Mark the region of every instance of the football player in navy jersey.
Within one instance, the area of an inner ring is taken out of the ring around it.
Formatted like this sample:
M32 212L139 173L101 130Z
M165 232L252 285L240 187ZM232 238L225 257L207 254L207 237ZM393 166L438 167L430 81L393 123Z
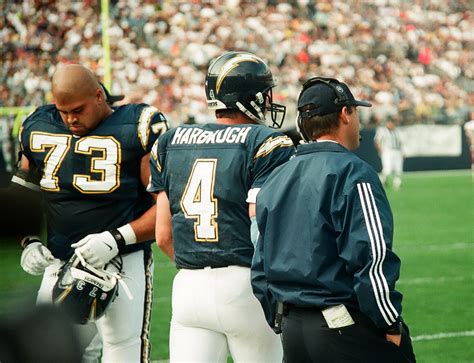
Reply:
M170 330L170 361L225 362L229 353L235 362L282 362L282 347L277 335L266 325L263 312L252 292L250 282L250 268L256 236L251 233L255 212L255 201L258 191L271 171L288 160L294 152L293 143L287 136L264 125L266 110L276 127L283 121L285 108L272 102L272 89L275 85L271 71L262 59L250 53L242 52L227 52L213 61L207 73L206 88L208 107L216 110L217 123L180 126L164 134L152 148L151 165L152 179L148 190L158 193L156 235L158 246L174 260L179 270L173 282L172 303L172 318Z
M106 362L129 362L148 361L150 350L149 336L152 295L153 262L151 248L154 233L156 208L153 197L144 189L149 179L149 153L154 142L167 127L166 118L155 108L142 103L111 107L104 90L90 70L80 65L73 64L57 69L52 80L53 104L39 107L25 121L20 132L22 162L12 181L25 188L41 191L47 223L47 240L44 245L37 236L26 236L21 243L24 247L20 263L26 272L36 275L44 274L38 294L38 303L51 302L51 293L61 266L75 253L95 268L103 268L113 259L120 260L122 267L120 272L128 278L128 286L133 297L131 301L125 293L120 292L103 317L94 322L103 345L102 360ZM86 324L83 330L91 333L83 341L87 344L96 332L94 324Z

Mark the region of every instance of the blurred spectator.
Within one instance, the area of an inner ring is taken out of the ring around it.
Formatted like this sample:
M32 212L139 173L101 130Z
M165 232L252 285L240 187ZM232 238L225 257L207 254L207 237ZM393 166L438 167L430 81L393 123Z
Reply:
M18 306L15 313L11 313L7 316L0 316L0 361L7 363L40 363L61 362L80 363L81 359L78 336L76 331L68 317L64 313L53 306L39 306L32 308L26 308L18 312Z
M300 88L300 81L319 74L340 78L351 84L357 97L368 98L375 107L361 115L361 122L367 126L373 113L384 119L400 109L400 123L453 123L464 124L473 106L471 97L474 80L473 14L468 0L450 1L408 2L400 0L356 1L331 0L314 2L305 0L291 1L271 0L256 2L245 0L191 1L117 0L110 2L110 37L113 87L110 92L127 96L124 102L143 101L158 106L176 126L193 117L197 123L209 121L213 116L207 111L203 89L204 73L209 61L224 50L244 50L253 52L266 59L280 76L276 100L292 106ZM58 63L81 63L95 70L99 76L104 74L103 52L101 40L100 1L6 1L0 3L0 57L0 106L19 106L50 102L50 77ZM289 107L287 120L294 119L295 110ZM294 127L288 120L285 128Z

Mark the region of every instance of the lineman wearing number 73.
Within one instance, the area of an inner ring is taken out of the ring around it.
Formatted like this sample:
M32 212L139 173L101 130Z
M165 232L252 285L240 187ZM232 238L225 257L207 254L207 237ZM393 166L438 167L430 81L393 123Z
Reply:
M76 290L65 289L55 302L78 308L72 312L77 322L85 323L80 328L84 352L83 361L96 358L98 354L89 343L99 341L103 344L102 362L137 362L149 360L150 347L149 336L152 295L153 262L151 250L155 221L154 197L146 191L149 175L149 152L154 142L167 127L166 119L156 108L143 104L128 104L112 108L104 89L90 70L78 64L70 64L57 69L52 80L53 104L40 107L25 120L20 133L21 165L11 181L24 191L33 190L42 192L47 226L47 240L44 245L36 235L23 238L24 249L21 258L21 265L27 273L43 276L37 299L37 303L51 303L61 269L74 255L80 256L85 266L91 266L90 270L97 271L112 268L112 261L126 281L130 295L120 290L101 317L98 313L104 294L87 300L78 299L82 285L77 285ZM77 316L83 311L86 316ZM80 306L83 302L91 306ZM95 295L96 287L90 294ZM98 332L100 339L94 338Z

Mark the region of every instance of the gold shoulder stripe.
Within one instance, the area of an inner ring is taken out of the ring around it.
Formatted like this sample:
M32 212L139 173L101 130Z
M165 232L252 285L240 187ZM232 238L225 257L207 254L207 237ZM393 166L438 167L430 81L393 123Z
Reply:
M147 106L149 107L144 108L141 113L138 122L138 136L140 140L142 146L144 150L146 150L148 142L149 132L149 126L151 121L152 115L159 111L158 110L158 109L152 106Z
M159 141L157 139L153 146L150 153L151 158L156 161L156 167L159 172L163 171L162 170L161 164L160 164L158 156L158 145Z
M272 137L266 140L260 147L254 157L254 159L265 156L269 154L275 149L281 147L290 147L294 146L292 140L288 137L283 135L274 138Z

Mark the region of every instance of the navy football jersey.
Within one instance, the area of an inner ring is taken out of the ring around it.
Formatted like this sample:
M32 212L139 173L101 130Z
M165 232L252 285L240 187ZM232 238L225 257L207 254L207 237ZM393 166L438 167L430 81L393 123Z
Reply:
M56 258L67 259L73 252L70 245L91 233L97 233L124 225L137 218L153 205L153 199L142 184L140 176L140 163L143 156L149 153L153 144L160 134L168 129L165 118L156 108L143 104L131 104L112 108L114 112L99 124L97 128L85 136L79 137L71 134L53 104L40 107L26 119L20 132L20 141L22 153L29 159L30 171L26 174L20 170L12 181L27 187L37 186L42 192L47 222L48 247ZM140 243L126 248L123 252L131 252L148 246Z
M250 266L253 253L253 245L250 239L250 222L246 200L250 191L259 189L273 169L287 161L295 151L292 141L285 135L262 125L250 124L235 125L207 124L183 126L168 131L155 143L150 158L152 178L148 190L154 192L165 190L169 198L172 216L175 261L178 268L200 268L208 266L216 267L231 265Z

